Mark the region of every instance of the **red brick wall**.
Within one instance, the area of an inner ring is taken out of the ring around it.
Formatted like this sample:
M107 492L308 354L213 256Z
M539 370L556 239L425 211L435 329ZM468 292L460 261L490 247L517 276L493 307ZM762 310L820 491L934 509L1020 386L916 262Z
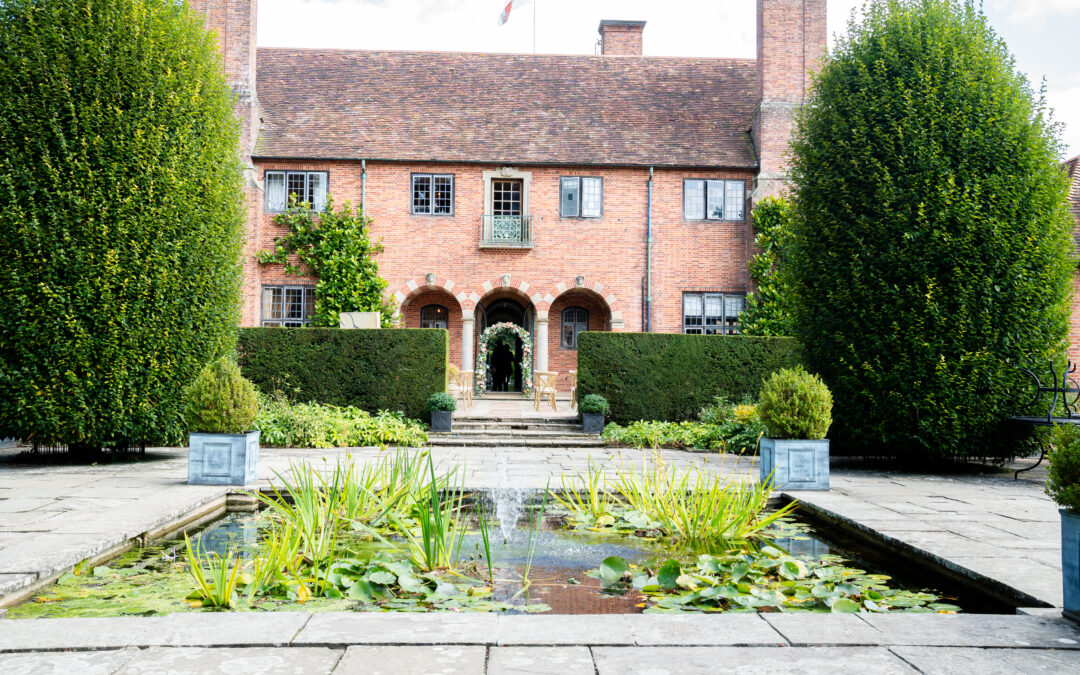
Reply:
M449 355L450 363L460 367L461 363L462 331L462 316L461 307L453 295L441 290L425 290L410 298L401 310L402 326L409 328L420 328L420 314L423 307L433 304L442 305L448 309Z
M563 310L572 307L583 307L588 313L588 330L593 331L604 331L609 330L610 315L601 298L593 292L573 288L557 298L549 310L548 355L548 370L558 372L558 390L568 391L569 371L577 368L577 348L563 348L561 339Z
M643 31L644 25L642 21L641 25L631 24L601 24L600 30L602 54L609 56L641 56L643 52Z

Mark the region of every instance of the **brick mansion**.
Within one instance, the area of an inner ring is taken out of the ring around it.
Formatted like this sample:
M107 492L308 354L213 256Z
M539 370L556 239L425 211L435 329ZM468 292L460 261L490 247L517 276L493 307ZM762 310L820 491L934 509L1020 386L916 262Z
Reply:
M757 0L757 59L652 57L643 53L644 21L601 21L599 55L558 55L260 48L256 45L257 0L191 0L219 39L242 126L247 205L243 325L304 326L312 315L314 279L286 275L280 266L258 264L255 254L285 232L272 221L286 207L290 193L322 209L328 196L360 206L371 220L370 236L386 246L377 263L404 326L448 329L452 362L473 371L477 338L486 326L506 321L523 326L532 337L535 369L565 373L577 365L577 336L582 330L735 333L749 286L747 264L755 249L749 214L754 202L784 189L786 149L794 110L802 103L811 72L826 47L826 0Z

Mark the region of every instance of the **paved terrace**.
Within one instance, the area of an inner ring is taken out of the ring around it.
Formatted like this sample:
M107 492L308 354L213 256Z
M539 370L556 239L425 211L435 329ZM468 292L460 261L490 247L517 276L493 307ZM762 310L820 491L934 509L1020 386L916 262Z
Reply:
M47 664L62 672L204 671L225 658L228 672L371 672L377 656L390 672L418 672L410 663L444 664L448 672L683 672L723 672L726 663L740 669L879 672L1064 671L1080 668L1080 630L1051 610L1032 610L1037 616L962 616L908 615L843 617L780 615L566 617L359 614L275 615L185 614L159 618L3 621L0 627L1 672L24 672ZM1010 474L931 476L860 469L834 469L830 493L793 493L808 511L882 534L900 547L934 559L980 581L1027 595L1031 605L1061 605L1058 517L1055 505L1043 494L1041 471L1013 481ZM108 557L140 540L160 536L187 519L222 514L229 488L186 486L186 452L182 449L149 449L146 462L92 466L19 465L12 451L0 451L0 597L0 605L9 604L83 560ZM635 450L548 450L501 448L432 448L438 467L464 464L469 488L538 488L584 469L589 458L636 467L647 453ZM298 459L329 460L348 453L361 462L378 457L378 448L343 450L263 450L260 484ZM755 468L748 459L665 450L667 463L751 476ZM63 655L43 650L77 650Z

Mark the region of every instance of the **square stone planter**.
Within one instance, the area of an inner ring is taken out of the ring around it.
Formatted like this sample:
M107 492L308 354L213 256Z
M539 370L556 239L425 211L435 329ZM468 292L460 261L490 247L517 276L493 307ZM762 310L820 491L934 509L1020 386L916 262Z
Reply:
M1064 603L1063 612L1065 616L1076 621L1080 621L1080 516L1066 509L1060 509L1061 522L1062 572Z
M760 442L760 479L765 482L771 474L774 488L792 490L820 490L824 491L829 489L829 439L814 440L776 439L763 437Z
M452 432L452 411L431 411L431 422L430 431L435 432Z
M188 480L189 484L217 485L243 485L256 482L260 432L255 430L240 434L194 433L189 434L189 445Z
M602 414L586 413L582 413L583 432L589 434L602 434L605 425L604 422L605 416Z

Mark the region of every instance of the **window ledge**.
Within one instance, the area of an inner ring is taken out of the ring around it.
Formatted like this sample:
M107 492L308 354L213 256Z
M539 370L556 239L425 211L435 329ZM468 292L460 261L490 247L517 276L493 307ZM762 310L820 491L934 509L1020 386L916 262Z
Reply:
M531 242L518 242L496 241L482 241L478 244L480 249L533 249L535 245Z

